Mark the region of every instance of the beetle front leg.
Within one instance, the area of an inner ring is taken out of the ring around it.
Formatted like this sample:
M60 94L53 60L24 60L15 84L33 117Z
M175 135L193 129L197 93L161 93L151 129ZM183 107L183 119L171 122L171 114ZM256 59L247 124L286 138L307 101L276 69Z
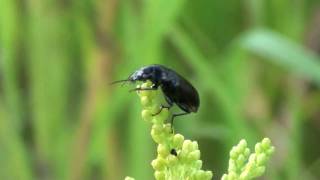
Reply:
M162 105L161 104L160 109L157 113L151 115L154 116L155 116L161 113L162 111L162 109L168 109L169 110L172 106L173 105L164 106L166 105Z
M137 91L152 90L157 90L157 88L156 87L144 88L138 87L139 88L135 88L128 91L130 92Z
M146 88L139 87L129 90L129 92L137 91L152 90L157 90L158 88L159 87L155 84L154 84L150 87L144 87Z

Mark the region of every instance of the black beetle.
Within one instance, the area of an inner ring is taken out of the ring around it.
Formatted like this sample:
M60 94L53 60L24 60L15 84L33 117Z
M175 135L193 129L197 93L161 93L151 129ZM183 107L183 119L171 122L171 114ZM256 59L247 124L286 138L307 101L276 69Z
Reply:
M199 95L196 89L184 78L173 70L166 67L162 65L150 65L141 68L136 71L132 74L126 79L113 82L112 84L122 82L132 82L141 81L146 82L144 81L150 80L154 85L150 88L136 88L130 91L145 90L155 90L161 87L166 99L168 106L161 106L160 111L154 115L159 114L164 107L169 109L173 106L174 102L178 107L184 111L183 113L173 114L170 122L173 127L173 119L178 116L186 115L192 112L197 112L200 104Z

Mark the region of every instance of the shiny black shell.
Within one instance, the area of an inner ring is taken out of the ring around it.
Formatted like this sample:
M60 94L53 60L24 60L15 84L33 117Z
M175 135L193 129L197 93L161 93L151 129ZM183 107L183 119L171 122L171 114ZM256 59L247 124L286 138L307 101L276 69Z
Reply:
M159 87L161 88L165 96L167 102L171 105L175 103L179 108L188 113L193 112L197 112L199 107L200 103L199 95L197 91L190 82L189 82L183 77L173 70L162 65L151 65L140 68L131 75L129 76L128 81L143 81L150 80L154 85L155 89Z

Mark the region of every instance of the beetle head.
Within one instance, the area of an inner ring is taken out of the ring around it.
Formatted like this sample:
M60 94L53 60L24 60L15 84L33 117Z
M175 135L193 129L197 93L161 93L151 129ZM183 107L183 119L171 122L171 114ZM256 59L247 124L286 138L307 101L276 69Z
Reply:
M154 72L151 68L142 68L136 71L127 78L127 79L115 81L110 84L122 83L131 82L142 81L146 82L145 81L149 80L153 82L154 82L155 73Z
M142 68L136 71L131 75L129 76L128 80L131 81L145 81L149 80L153 82L154 80L155 75L153 74L155 74L152 68L148 67L146 68Z

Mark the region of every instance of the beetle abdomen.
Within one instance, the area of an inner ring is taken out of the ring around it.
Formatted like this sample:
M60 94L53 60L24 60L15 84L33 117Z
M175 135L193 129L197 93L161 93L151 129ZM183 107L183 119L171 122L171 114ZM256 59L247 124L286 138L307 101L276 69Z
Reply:
M184 111L187 112L197 112L199 107L200 102L198 93L196 89L186 80L181 76L178 74L174 72L174 75L172 74L168 76L177 76L164 82L161 86L163 92L167 97Z

